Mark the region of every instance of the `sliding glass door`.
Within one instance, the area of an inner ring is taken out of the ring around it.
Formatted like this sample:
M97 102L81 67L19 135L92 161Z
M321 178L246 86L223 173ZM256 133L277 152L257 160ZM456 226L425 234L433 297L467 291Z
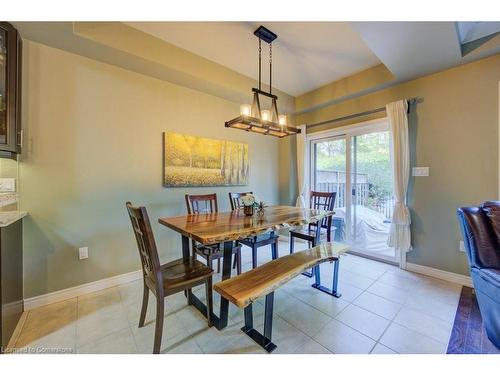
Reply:
M332 239L337 242L347 242L349 237L347 233L349 229L347 225L346 215L350 215L350 211L346 211L346 207L349 207L350 201L347 192L350 192L350 182L348 179L348 167L347 169L349 155L347 152L347 140L345 136L335 136L311 142L311 185L313 191L328 192L336 192L336 197L334 206L336 214L333 220L333 225L335 232Z
M390 135L385 120L366 125L353 127L310 136L311 162L311 189L318 191L337 192L333 224L335 228L334 241L349 243L353 253L395 263L397 259L394 249L387 246L387 240L393 211L392 172Z

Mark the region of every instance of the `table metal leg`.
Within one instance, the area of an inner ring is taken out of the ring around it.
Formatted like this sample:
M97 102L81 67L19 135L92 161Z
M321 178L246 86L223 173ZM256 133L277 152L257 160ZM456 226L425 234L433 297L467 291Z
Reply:
M308 244L310 244L314 247L318 245L320 243L321 229L321 221L318 221L317 224L315 231L315 235L314 239L311 244L311 242L308 242ZM310 278L314 275L315 275L315 273L313 269L311 269L311 272L306 271L301 274L305 276L306 276Z
M229 307L229 303L226 299L222 298L221 299L220 318L213 312L212 319L213 326L220 330L227 326ZM223 280L231 277L231 265L233 244L232 241L224 242L224 254L222 276ZM199 299L193 292L185 292L185 294L188 299L188 303L194 307L206 317L208 310L206 304ZM188 260L190 256L190 240L187 236L182 236L182 249L183 259Z
M231 268L232 259L233 241L225 241L223 247L223 259L222 276L222 280L230 279L231 274L232 266ZM218 325L216 325L217 329L221 330L227 326L228 322L229 305L229 301L221 296L220 307L220 312L219 316Z
M183 235L181 235L182 250L182 254L184 261L185 261L189 260L190 252L190 242L189 238ZM190 304L190 302L187 291L185 289L184 294L188 299L188 304Z
M313 277L314 273L314 271L312 268L311 271L306 271L302 272L302 275L310 278ZM315 243L314 240L311 244L311 242L308 242L308 244L310 247L314 247L315 246L314 243Z
M190 239L187 237L183 235L182 236L182 252L183 258L184 260L188 260L190 255Z

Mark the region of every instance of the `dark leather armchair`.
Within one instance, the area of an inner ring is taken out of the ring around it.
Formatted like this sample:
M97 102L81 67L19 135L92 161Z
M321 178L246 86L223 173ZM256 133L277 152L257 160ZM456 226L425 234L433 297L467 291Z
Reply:
M500 349L500 201L489 201L484 203L479 207L461 207L457 212L471 270L471 275L487 336Z

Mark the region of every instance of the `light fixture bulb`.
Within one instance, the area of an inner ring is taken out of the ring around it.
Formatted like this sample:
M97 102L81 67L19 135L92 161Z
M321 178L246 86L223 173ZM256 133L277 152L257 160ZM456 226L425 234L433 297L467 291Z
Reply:
M271 117L271 112L268 110L262 110L261 113L261 119L264 121L270 121Z
M251 114L251 105L247 104L242 104L240 107L240 114L244 116L250 116Z
M287 116L283 114L281 115L279 115L279 125L282 126L286 126L287 124Z

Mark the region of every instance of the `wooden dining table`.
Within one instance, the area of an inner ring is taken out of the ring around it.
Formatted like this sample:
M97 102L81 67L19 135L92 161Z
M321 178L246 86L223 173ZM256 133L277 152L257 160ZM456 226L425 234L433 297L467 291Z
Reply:
M235 241L249 237L286 228L291 228L316 222L335 213L332 211L328 211L287 206L270 206L265 208L262 215L256 214L252 216L246 216L241 208L231 212L224 212L202 213L160 218L159 223L181 234L182 240L182 257L187 260L191 255L190 246L190 239L205 245L221 244L223 252L222 281L231 277L231 270L232 252ZM214 326L220 330L226 327L228 323L229 301L221 296L219 317L214 313L212 319ZM207 317L207 306L192 293L188 294L189 302ZM316 235L319 239L321 227L319 224L316 228Z

